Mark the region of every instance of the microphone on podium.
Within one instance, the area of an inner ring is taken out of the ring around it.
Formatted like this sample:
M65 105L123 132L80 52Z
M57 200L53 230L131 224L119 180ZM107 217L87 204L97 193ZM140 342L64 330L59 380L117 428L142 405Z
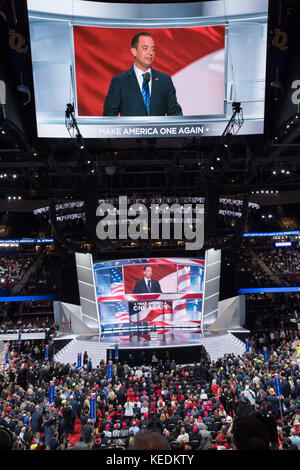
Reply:
M151 78L151 74L148 72L147 71L144 75L144 79L148 84Z

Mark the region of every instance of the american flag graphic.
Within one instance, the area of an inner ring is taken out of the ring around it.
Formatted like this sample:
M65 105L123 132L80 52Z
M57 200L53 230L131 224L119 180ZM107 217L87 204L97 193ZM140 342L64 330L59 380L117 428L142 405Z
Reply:
M186 312L186 300L177 300L173 301L173 322L175 323L179 323L187 319Z
M124 293L124 289L122 272L122 268L120 267L115 267L110 270L111 284L111 291L113 295L125 294Z
M178 293L180 293L189 292L191 288L191 270L190 266L186 265L179 265L178 268Z
M128 307L128 303L124 302L118 302L115 304L116 320L119 323L128 323L130 322L129 315Z

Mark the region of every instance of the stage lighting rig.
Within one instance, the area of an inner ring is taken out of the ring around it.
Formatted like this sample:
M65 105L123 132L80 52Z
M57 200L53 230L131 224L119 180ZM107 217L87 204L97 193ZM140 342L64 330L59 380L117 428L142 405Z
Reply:
M228 148L231 142L233 136L236 135L244 123L243 112L240 102L233 102L232 105L233 112L232 116L227 125L222 135L223 140L224 142L224 146Z
M238 132L244 123L243 112L240 102L233 102L232 105L233 113L220 139L216 145L210 157L210 166L218 168L221 164L221 156L225 154L231 153L229 148L232 142L233 138Z
M84 144L82 136L78 126L77 121L75 117L75 111L74 104L69 103L66 105L65 118L65 124L71 138L76 139L76 143L78 147L82 150L84 149Z

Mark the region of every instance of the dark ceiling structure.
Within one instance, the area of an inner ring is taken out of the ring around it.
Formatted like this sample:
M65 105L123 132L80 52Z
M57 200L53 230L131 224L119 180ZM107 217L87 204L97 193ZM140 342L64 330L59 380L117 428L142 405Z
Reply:
M80 143L75 139L38 139L36 135L35 114L30 56L28 25L26 21L26 2L0 2L1 39L0 78L7 83L7 104L0 104L0 202L11 196L12 204L20 198L24 200L42 200L49 204L70 200L94 201L123 194L133 197L151 197L155 195L165 198L170 196L185 197L206 197L209 204L213 204L217 196L254 200L257 191L266 188L271 191L294 191L299 189L300 173L300 107L292 101L295 80L300 77L298 19L300 11L300 2L296 0L270 1L270 10L268 38L266 96L265 113L265 133L259 136L241 135L232 126L222 138L207 137L116 139L89 139ZM19 68L26 71L28 86L19 87ZM17 48L23 51L23 60L13 65L12 57ZM10 32L12 26L17 35L12 43ZM278 32L282 33L278 40Z

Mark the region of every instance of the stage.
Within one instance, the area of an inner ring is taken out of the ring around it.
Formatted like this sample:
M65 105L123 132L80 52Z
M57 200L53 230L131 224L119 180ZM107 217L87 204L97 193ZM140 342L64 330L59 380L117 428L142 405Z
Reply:
M55 347L54 361L65 363L77 363L77 354L87 352L92 361L93 367L97 366L101 359L107 360L114 359L115 344L118 344L120 362L127 361L130 353L137 365L142 362L150 363L154 351L159 359L173 358L176 363L182 364L197 361L207 353L210 360L215 361L226 354L231 353L241 356L245 351L244 340L250 332L242 328L230 331L226 330L215 331L196 329L184 329L176 328L154 330L152 328L139 331L114 331L93 335L60 335L54 339Z
M114 357L115 344L118 344L120 361L124 362L131 354L136 364L145 361L150 363L153 352L157 353L159 359L172 358L179 364L191 363L207 354L212 362L229 353L241 356L245 351L244 339L250 332L243 328L245 321L245 296L237 296L219 301L221 250L205 250L205 260L188 258L140 259L114 260L107 262L94 262L91 254L75 253L80 301L80 306L61 302L54 303L54 315L58 333L54 341L55 345L54 360L63 363L77 363L77 355L86 351L92 361L93 367L97 366L103 358L106 361ZM162 287L161 292L155 293L133 293L145 267L153 269L154 279L158 279Z

